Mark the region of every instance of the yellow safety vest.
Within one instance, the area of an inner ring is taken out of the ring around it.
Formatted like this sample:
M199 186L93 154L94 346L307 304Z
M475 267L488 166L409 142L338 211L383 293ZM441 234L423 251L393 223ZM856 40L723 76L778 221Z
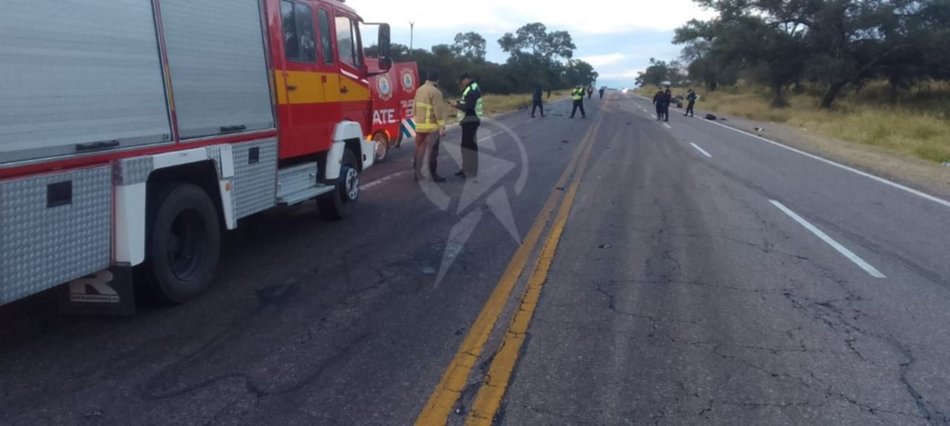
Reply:
M478 97L480 98L476 101L475 110L476 116L480 119L483 115L483 97ZM470 92L479 88L477 83L473 83L464 89L462 96L463 101ZM459 121L463 120L465 116L465 111L459 110L457 114L457 117Z
M582 100L585 92L583 88L575 88L573 92L572 93L572 99L576 101L578 100Z

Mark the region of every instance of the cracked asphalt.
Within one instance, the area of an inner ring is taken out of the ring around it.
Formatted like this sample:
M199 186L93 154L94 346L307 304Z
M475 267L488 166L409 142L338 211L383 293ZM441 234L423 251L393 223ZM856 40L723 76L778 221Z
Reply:
M320 221L313 202L249 218L228 236L216 285L199 299L178 307L145 307L133 318L59 316L48 293L0 308L0 425L91 424L409 424L415 421L511 258L535 218L577 148L599 119L592 152L496 422L502 424L950 424L950 209L907 192L704 121L671 113L670 130L648 117L649 101L613 92L609 103L588 100L589 120L567 120L570 104L556 102L545 119L528 119L526 112L504 116L481 129L483 163L482 190L451 179L437 191L452 201L442 207L408 176L412 154L405 147L363 176L364 184L403 172L364 191L359 209L342 223ZM508 317L499 322L449 424L462 423ZM887 276L876 279L775 206L777 200ZM447 176L457 169L458 133L448 136L440 171ZM457 224L476 223L461 243ZM490 197L503 187L506 204ZM510 217L496 212L499 205L510 207ZM522 294L519 287L508 302L511 307ZM436 276L446 262L445 279ZM522 169L527 180L518 191Z
M950 342L947 325L950 321L950 209L855 174L705 122L671 113L671 130L650 121L648 101L632 97L620 103L600 136L565 231L499 419L502 424L947 424L950 420ZM886 274L885 280L872 277L772 205L777 199ZM712 155L709 159L689 145L694 142Z

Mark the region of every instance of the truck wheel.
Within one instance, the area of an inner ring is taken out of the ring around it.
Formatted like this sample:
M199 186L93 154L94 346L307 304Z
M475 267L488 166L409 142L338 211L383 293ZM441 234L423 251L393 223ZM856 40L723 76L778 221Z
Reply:
M156 209L148 232L146 265L149 273L149 293L159 302L173 304L182 303L200 294L210 286L216 271L220 255L221 238L219 220L215 205L204 190L193 184L180 184L168 188L156 198Z
M384 132L377 132L373 137L374 144L375 148L375 162L381 162L385 160L387 156L389 148L389 139Z
M345 217L352 208L358 199L360 190L359 173L356 157L351 150L346 150L344 154L339 177L336 184L336 189L318 197L318 205L321 213L327 220L339 220Z

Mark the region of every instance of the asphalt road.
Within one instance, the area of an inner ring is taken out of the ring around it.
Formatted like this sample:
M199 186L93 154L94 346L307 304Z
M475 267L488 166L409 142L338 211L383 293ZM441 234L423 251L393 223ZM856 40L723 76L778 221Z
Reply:
M391 151L391 159L364 174L360 208L342 223L321 221L312 202L250 218L228 236L218 281L206 295L182 307L149 307L133 318L61 317L47 297L36 297L0 308L0 424L382 424L492 422L512 424L946 424L950 416L950 204L698 118L688 119L672 111L670 123L656 123L647 100L615 92L587 102L588 118L568 120L569 103L556 103L543 120L513 113L482 125L480 182L413 183L409 148ZM458 132L448 136L440 170L447 176L458 169Z

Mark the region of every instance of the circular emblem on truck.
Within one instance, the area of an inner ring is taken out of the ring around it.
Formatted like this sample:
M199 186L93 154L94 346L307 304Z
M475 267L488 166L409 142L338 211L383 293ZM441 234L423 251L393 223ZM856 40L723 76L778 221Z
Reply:
M403 90L411 94L415 89L415 81L414 83L415 78L411 70L406 69L402 73L401 79Z
M391 83L388 77L384 75L378 77L377 83L377 87L379 95L382 100L388 100L392 98L392 88Z

